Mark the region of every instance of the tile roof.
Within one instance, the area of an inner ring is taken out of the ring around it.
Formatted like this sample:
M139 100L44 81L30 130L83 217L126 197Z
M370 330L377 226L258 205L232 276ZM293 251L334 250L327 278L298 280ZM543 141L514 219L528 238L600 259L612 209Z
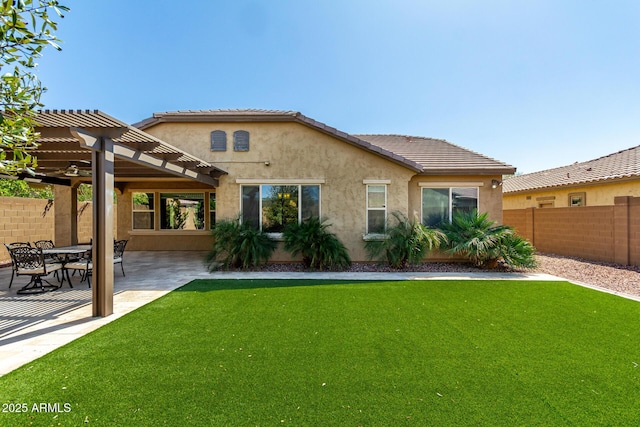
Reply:
M233 109L231 110L188 110L154 113L152 117L132 125L143 130L161 122L284 122L288 121L300 123L386 158L422 174L510 174L516 172L514 167L442 140L428 138L393 135L351 135L305 116L299 112L291 111L251 109Z
M506 193L573 185L600 182L623 178L640 177L640 146L637 146L592 160L584 162L577 162L571 165L556 168L508 178L503 182L503 192Z
M515 172L515 168L512 166L441 139L400 135L354 135L360 138L403 157L410 159L422 165L424 174L461 173L465 174L476 173L480 174L488 172L498 174L510 174Z

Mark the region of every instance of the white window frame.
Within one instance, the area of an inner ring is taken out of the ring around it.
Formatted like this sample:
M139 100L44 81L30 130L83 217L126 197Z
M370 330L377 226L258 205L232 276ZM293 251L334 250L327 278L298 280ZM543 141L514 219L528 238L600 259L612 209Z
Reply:
M382 236L385 234L386 230L388 199L388 188L389 181L385 180L366 180L362 182L364 182L366 186L366 197L365 206L366 210L365 225L365 235L369 237ZM378 233L370 232L369 227L369 211L384 211L384 218L385 228L382 233ZM379 207L373 208L369 207L369 189L372 187L384 187L384 207Z
M133 191L131 194L131 228L134 230L151 231L155 230L156 224L156 195L155 191ZM148 194L153 194L153 204L151 205L151 209L145 210L135 209L134 195L139 193ZM135 213L149 213L152 215L153 223L153 228L134 228L135 220Z

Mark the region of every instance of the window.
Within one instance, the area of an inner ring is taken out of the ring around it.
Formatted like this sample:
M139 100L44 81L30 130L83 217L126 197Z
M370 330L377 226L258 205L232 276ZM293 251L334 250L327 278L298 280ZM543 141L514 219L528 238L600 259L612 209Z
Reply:
M211 141L210 143L211 151L226 151L227 147L227 139L226 132L219 130L211 132Z
M209 196L209 215L210 223L209 223L211 228L215 225L216 221L216 193L210 193Z
M234 151L249 151L249 132L243 130L239 130L234 132Z
M460 211L471 211L478 208L478 187L452 187L450 188L422 188L422 223L427 226L435 227L444 222L450 222L453 215Z
M204 193L160 193L160 228L164 230L204 230Z
M385 232L386 216L386 207L387 203L386 196L386 185L367 185L367 223L366 234L382 234Z
M133 218L132 225L133 229L139 229L154 230L154 193L132 193L133 201L133 205L132 209L133 213Z
M569 196L569 206L571 207L586 206L586 192L581 192L579 193L570 193Z
M307 218L320 216L320 185L263 185L242 185L241 190L241 215L243 223L248 223L269 233L282 233L287 224L303 222Z

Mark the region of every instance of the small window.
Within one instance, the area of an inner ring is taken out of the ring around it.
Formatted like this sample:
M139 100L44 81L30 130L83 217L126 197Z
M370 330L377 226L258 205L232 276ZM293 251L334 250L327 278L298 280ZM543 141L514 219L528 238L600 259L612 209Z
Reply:
M209 193L209 209L210 227L213 228L216 222L216 193Z
M152 230L154 229L154 193L133 193L133 223L132 225L133 229Z
M204 229L204 193L160 193L160 228L164 230L174 230L178 229L189 230L200 230Z
M569 196L569 206L572 207L586 206L586 194L585 192L582 192L578 193L570 193Z
M366 234L382 234L385 232L386 216L386 207L387 203L386 194L386 185L367 185L367 225Z
M211 132L211 151L226 151L227 147L227 139L226 132L219 130Z
M243 130L239 130L234 132L234 151L249 151L249 132Z

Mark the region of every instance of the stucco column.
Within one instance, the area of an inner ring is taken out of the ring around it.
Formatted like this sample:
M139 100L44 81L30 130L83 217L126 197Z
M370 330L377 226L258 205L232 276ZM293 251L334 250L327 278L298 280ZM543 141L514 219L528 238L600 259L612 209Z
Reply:
M93 175L92 179L93 189L93 280L93 317L105 317L113 313L113 294L114 284L113 261L114 229L113 231L114 215L113 211L114 207L113 199L114 195L114 164L113 141L107 138L100 138L100 142L92 154Z
M77 244L77 186L67 186L55 185L54 190L55 218L54 223L54 242L56 246L65 246Z

